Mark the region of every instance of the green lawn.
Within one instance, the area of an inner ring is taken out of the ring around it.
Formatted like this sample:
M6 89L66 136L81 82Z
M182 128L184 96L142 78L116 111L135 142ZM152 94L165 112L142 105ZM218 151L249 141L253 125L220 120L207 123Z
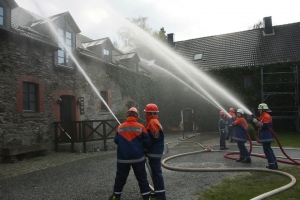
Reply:
M205 192L199 192L199 196L198 200L227 200L231 199L242 200L248 200L262 194L286 185L291 182L290 178L282 175L272 173L262 172L250 172L250 175L240 175L233 178L228 179L224 179L222 183L204 191ZM278 132L276 134L279 139L282 146L285 147L300 147L300 132ZM293 187L287 190L267 198L269 200L293 200L300 199L300 184L296 183ZM300 166L291 165L286 167L280 168L280 170L288 173L292 175L296 178L299 183L300 179ZM277 142L273 142L271 146L278 146Z
M279 132L277 133L275 132L279 140L280 144L284 147L300 147L300 132ZM271 146L278 146L277 142L275 142L271 144L273 145Z

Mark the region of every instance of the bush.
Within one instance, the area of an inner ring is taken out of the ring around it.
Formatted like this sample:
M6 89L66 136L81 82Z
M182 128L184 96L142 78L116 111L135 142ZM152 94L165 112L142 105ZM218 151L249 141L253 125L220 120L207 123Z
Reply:
M125 119L126 118L126 114L128 110L129 109L125 106L121 109L123 110L119 110L116 114L116 115L117 118L121 118Z

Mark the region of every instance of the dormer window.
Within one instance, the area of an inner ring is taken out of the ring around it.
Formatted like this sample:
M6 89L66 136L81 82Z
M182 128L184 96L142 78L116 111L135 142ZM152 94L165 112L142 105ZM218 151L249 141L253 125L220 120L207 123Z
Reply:
M3 7L0 7L0 25L4 25L4 11Z
M110 51L106 49L103 49L103 59L107 61L110 61Z
M70 56L68 53L68 51L71 52L72 50L72 34L69 32L62 29L58 28L58 37L59 35L60 39L58 39L58 45L61 49L62 50L58 50L58 65L62 66L66 66L71 67L71 63ZM65 42L65 46L60 42L61 41ZM67 51L66 49L67 47Z
M200 54L196 54L194 55L194 59L192 60L202 60L203 56L203 54L201 52Z

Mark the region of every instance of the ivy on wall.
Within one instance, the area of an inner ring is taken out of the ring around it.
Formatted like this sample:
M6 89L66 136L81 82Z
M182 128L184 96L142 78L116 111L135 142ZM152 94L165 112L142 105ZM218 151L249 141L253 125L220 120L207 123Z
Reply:
M107 72L111 79L112 78L121 88L121 92L123 96L129 96L137 101L139 105L143 108L146 104L152 101L154 101L153 98L153 89L152 85L156 83L155 82L151 77L140 74L136 72L130 70L126 70L118 68L110 68Z
M126 96L130 96L138 101L140 106L142 107L148 103L156 103L160 109L159 118L165 130L171 130L173 127L178 128L181 121L181 110L184 108L192 108L194 111L194 120L199 129L199 132L210 131L217 131L217 127L219 112L217 108L194 92L172 78L164 75L161 75L157 77L149 77L130 71L115 68L108 70L110 77L114 79L122 88L122 94ZM300 62L298 62L281 62L263 65L244 67L232 67L228 66L217 68L211 68L205 73L209 76L214 77L216 81L226 88L230 88L230 90L247 108L256 110L258 104L261 103L261 69L269 73L264 82L273 81L278 81L278 74L272 72L292 71L295 66L299 66ZM289 100L282 96L280 96L274 99L268 99L268 104L273 105L283 102L287 102ZM245 76L251 77L252 81L252 85L245 86L244 81ZM287 90L289 86L284 84L276 90ZM225 108L233 107L237 109L234 103L226 105L221 105ZM281 77L282 79L286 79L288 77Z

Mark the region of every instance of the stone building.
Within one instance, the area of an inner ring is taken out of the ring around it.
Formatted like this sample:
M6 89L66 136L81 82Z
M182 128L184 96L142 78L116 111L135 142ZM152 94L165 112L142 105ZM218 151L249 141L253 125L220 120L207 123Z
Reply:
M137 106L135 100L128 96L122 95L120 86L106 72L111 68L117 68L121 70L131 70L135 73L139 73L137 67L140 60L136 53L122 56L122 52L115 48L109 38L94 40L80 34L80 29L68 11L45 19L18 6L14 0L0 0L0 129L0 148L12 148L30 146L41 143L47 144L49 148L53 149L54 133L53 122L64 121L76 121L96 119L113 119L111 112L116 113L129 106ZM88 76L91 82L86 81ZM122 63L123 59L127 62Z

